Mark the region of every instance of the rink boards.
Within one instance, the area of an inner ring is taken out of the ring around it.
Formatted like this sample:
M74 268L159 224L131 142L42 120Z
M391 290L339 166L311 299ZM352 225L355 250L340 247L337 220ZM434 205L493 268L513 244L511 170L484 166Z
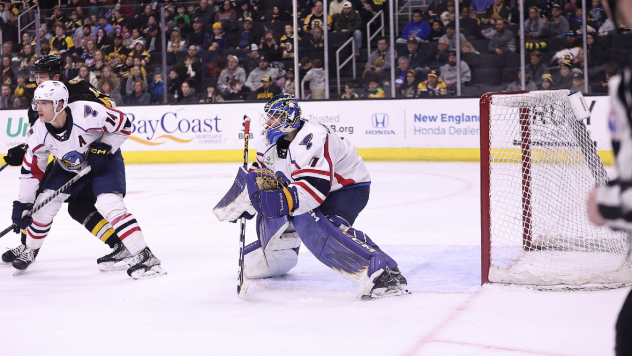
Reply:
M333 132L351 141L358 149L363 159L370 161L478 161L480 133L479 100L475 98L463 99L356 100L352 101L312 101L300 102L305 119L323 124ZM215 103L211 104L132 106L119 107L122 111L130 116L133 124L131 137L122 147L126 163L176 163L239 162L243 157L243 118L245 114L252 119L251 150L255 148L256 139L261 132L260 117L264 103ZM607 120L610 109L608 97L586 97L592 116L585 122L603 160L608 165L613 164ZM3 110L0 119L0 154L5 153L9 148L25 141L28 123L26 117L26 110ZM252 152L250 159L255 159Z

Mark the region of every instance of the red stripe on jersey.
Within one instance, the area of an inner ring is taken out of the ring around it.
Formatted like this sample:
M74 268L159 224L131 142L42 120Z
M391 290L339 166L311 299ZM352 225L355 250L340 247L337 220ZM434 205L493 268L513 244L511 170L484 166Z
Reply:
M137 231L141 231L140 226L139 228L138 226L131 229L126 232L121 236L120 237L121 242L123 240L131 234Z
M330 177L330 174L322 171L321 170L309 169L302 169L292 173L291 175L294 176L298 174L307 173L311 173L324 176L326 177Z
M328 141L328 137L327 135L324 149L324 155L329 165L329 169L330 181L333 182L333 167L331 159L329 153Z
M257 152L257 153L258 156L262 156L263 158L264 154Z
M27 161L26 160L26 155L23 159L23 162L27 167L31 168L31 164Z
M121 132L124 134L129 136L130 134L131 136L131 131L127 130L122 130Z
M120 216L114 219L111 223L111 225L115 225L120 221L132 215L130 214L125 214L127 215Z
M293 184L300 186L306 190L319 204L322 204L324 200L319 197L308 185L303 182L299 182L294 182Z
M38 160L37 156L33 156L33 162L31 166L31 174L41 181L43 179L44 173L39 167L38 164Z
M334 173L334 175L336 179L343 187L346 186L350 185L355 184L355 181L352 179L346 179L336 173Z
M120 131L119 130L119 129L121 126L123 121L123 117L121 113L121 117L119 117L119 124L116 128L114 132Z

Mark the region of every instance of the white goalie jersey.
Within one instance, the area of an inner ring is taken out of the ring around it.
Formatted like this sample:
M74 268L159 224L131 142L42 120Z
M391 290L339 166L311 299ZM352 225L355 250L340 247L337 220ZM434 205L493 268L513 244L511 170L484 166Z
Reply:
M77 101L69 104L66 110L67 116L65 127L57 131L50 125L37 120L27 133L27 148L21 169L19 202L33 202L46 168L51 153L65 170L76 173L86 167L87 163L86 159L92 143L98 141L106 143L112 147L112 153L116 152L131 133L131 125L124 113L97 103L88 101Z
M343 189L347 189L359 185L370 185L370 175L362 159L358 154L352 143L334 133L330 133L327 128L319 124L303 120L300 130L292 142L288 142L281 138L274 144L268 144L264 133L257 139L257 162L259 167L269 169L275 172L283 172L297 189L299 196L299 206L291 215L301 215L321 205L330 193Z

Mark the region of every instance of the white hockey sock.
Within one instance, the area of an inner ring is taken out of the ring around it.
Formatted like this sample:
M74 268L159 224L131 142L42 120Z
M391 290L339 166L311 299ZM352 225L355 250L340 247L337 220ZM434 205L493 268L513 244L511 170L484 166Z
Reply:
M132 214L126 214L116 218L112 222L112 226L122 242L132 255L135 255L148 246L145 241L140 227Z
M43 245L45 236L49 233L52 223L52 221L47 224L36 222L34 219L30 226L27 227L27 233L26 246L30 249L38 249Z

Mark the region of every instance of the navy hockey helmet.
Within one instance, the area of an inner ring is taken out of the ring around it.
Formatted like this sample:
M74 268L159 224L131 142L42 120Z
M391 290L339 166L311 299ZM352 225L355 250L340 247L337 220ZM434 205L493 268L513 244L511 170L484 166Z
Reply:
M35 78L34 74L39 73L49 73L52 81L55 74L59 74L60 76L59 80L61 81L63 76L64 68L61 57L54 55L46 55L36 59L31 67L31 81L35 81Z
M295 97L289 94L284 94L275 96L267 102L264 108L264 118L262 120L266 137L268 144L273 144L281 137L287 133L296 129L300 126L301 114L301 110Z

